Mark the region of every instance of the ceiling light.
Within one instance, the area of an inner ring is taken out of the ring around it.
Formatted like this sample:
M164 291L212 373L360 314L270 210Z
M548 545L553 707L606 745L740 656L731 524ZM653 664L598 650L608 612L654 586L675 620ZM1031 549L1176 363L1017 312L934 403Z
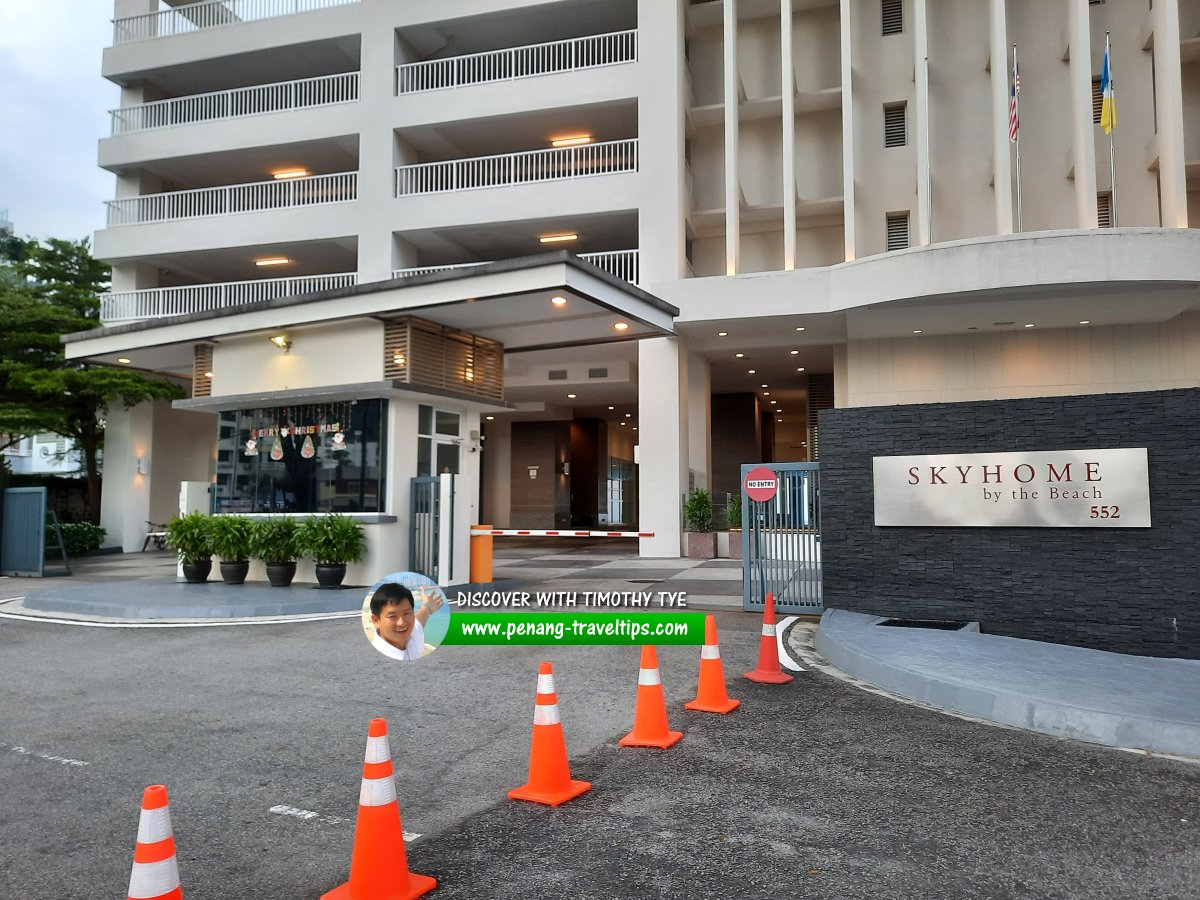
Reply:
M492 421L496 418L492 415L489 415L485 417L486 422L487 421Z
M735 353L735 358L744 358L744 353Z
M799 367L795 370L798 372L804 372L805 370L805 368L803 367Z
M577 395L573 393L570 393L567 395L568 399L576 399Z
M620 424L620 426L624 427L628 424L626 422L622 421L618 424Z
M288 352L292 346L292 342L285 334L281 334L270 337L270 340L276 347L284 352Z
M544 235L539 237L539 242L545 244L551 243L575 241L579 236L575 233L564 233L562 234Z
M398 352L393 355L393 362L396 366L400 367L404 367L406 364L406 356L402 353Z
M594 139L592 135L588 134L583 134L552 139L550 143L552 147L565 147L582 145L591 143Z
M797 350L792 350L791 352L790 350L790 355L798 355L799 351Z
M1090 320L1082 320L1078 323L1081 325L1086 325L1090 324Z
M773 405L777 404L778 401L776 400L772 400L769 402Z
M724 331L722 331L717 333L719 337L724 337L728 335L728 333Z
M799 326L794 329L798 332L803 332L807 329L803 326Z
M307 169L299 168L280 170L272 172L273 179L279 180L299 178L308 176L310 173Z
M921 334L924 332L923 331L918 329L911 332L914 334Z
M748 372L748 374L756 374L756 370L754 369L749 369Z
M769 391L765 391L767 392L764 392L764 396L770 396L770 392Z
M761 386L762 388L766 388L770 386L767 384L762 384Z
M776 420L778 423L782 423L784 419L780 418Z
M560 296L556 296L551 299L551 303L556 306L560 307L566 305L567 301L565 297Z
M614 324L614 328L619 331L626 331L629 327L628 323L623 322L619 322Z
M129 364L133 361L129 358L125 357L119 357L116 361L120 364Z
M608 410L613 410L616 408L613 406L608 406Z
M286 257L271 257L267 258L257 259L254 261L256 266L263 267L276 266L290 264L292 260Z
M638 427L634 425L632 430L637 431L638 429Z
M1023 326L1026 328L1030 328L1035 327L1035 323L1027 323Z
M630 418L632 415L632 413L626 413L625 416L626 418Z

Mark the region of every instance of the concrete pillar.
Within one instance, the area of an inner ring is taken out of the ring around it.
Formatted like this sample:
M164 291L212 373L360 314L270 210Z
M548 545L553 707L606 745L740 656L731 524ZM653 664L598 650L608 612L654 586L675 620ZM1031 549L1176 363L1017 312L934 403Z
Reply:
M695 486L711 490L712 483L711 420L711 382L709 361L698 354L688 352L686 356L687 374L687 410L688 434L687 451L689 468L695 477Z
M851 7L850 0L840 0L840 41L842 132L843 206L844 226L845 260L850 261L856 258L855 243L854 133L853 76L852 58Z
M482 446L484 491L482 516L485 522L499 528L510 528L510 511L512 487L511 476L511 446L512 426L509 420L496 420L485 423L486 440Z
M1015 219L1013 207L1012 157L1013 151L1008 132L1009 85L1011 67L1011 49L1007 42L1006 0L989 0L991 79L993 118L993 188L995 204L995 226L997 234L1012 234L1015 228Z
M1078 228L1096 228L1098 223L1097 212L1097 188L1094 125L1092 119L1092 78L1089 0L1069 0L1069 72L1071 84L1073 136L1073 153L1076 223Z
M1161 224L1165 227L1189 227L1185 170L1185 155L1182 105L1178 100L1183 94L1181 74L1180 35L1178 0L1156 0L1151 11L1153 33L1155 93L1156 104L1158 171L1161 206Z
M676 558L682 554L682 503L688 488L688 371L685 348L679 338L653 338L639 341L639 430L638 434L639 530L655 532L655 537L639 539L639 553L641 557Z
M929 117L928 54L928 37L926 0L914 0L914 17L915 117L917 176L917 244L923 246L932 243L932 189L930 172L931 158Z
M791 0L780 0L781 16L781 88L782 104L783 208L784 270L795 269L796 243L796 218L795 131L795 83L793 63L792 32L793 27Z
M395 33L393 28L364 28L361 38L361 72L373 74L360 79L359 105L362 125L359 138L358 193L358 277L359 283L390 279L393 266L393 244L390 227L395 206L394 168L397 163L394 148L394 97Z
M737 53L737 0L724 0L723 56L724 64L724 132L726 259L726 275L737 274L740 264L740 200L741 194L738 167L740 79L738 74Z

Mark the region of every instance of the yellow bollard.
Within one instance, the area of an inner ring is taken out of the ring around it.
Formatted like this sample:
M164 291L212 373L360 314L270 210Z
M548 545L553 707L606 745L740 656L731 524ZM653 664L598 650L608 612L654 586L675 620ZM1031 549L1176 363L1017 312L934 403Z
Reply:
M470 558L469 577L471 582L476 584L489 583L493 580L493 537L490 533L481 535L472 533L470 540ZM472 532L479 530L491 530L493 525L472 525Z

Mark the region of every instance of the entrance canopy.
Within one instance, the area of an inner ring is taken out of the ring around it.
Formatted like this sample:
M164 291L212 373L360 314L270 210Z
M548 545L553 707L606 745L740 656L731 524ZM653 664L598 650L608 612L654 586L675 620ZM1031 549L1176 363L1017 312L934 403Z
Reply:
M67 359L111 364L185 377L193 374L193 346L198 343L219 344L223 339L359 319L383 321L409 315L502 343L506 352L557 349L673 335L678 308L563 251L359 285L353 287L106 327L65 335Z

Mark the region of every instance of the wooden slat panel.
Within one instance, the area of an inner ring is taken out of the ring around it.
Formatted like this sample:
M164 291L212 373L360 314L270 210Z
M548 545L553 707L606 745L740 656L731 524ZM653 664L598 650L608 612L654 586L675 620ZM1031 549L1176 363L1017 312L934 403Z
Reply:
M413 317L388 321L385 326L385 377L409 384L450 390L498 400L503 398L503 346L497 342Z
M193 352L192 397L206 397L211 396L211 375L213 364L213 344L195 344Z

